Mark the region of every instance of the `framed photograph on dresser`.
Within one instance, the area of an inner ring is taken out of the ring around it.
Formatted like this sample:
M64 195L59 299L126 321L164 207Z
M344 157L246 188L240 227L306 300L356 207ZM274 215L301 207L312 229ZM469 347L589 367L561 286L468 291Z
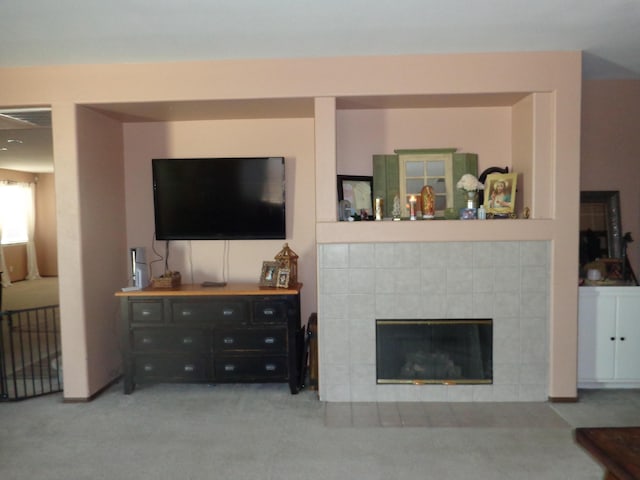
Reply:
M277 273L277 281L276 286L279 288L288 288L289 284L290 276L290 270L287 268L280 268Z
M264 261L262 267L259 284L262 287L275 287L277 283L278 277L278 263L274 261Z

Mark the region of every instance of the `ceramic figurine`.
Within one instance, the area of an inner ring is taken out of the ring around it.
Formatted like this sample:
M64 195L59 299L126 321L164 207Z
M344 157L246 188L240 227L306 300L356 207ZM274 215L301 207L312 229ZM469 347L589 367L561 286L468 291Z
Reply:
M435 214L435 195L432 187L426 184L421 191L421 199L422 215L424 219L430 219L434 218Z

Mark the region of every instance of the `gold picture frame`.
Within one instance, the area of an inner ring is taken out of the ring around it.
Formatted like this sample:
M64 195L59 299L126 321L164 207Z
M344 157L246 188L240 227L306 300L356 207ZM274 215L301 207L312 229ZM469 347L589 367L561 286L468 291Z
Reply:
M487 176L485 181L484 198L484 207L488 216L495 218L510 217L514 216L516 199L517 173L492 173Z
M264 261L262 267L260 278L259 285L263 287L275 287L277 283L278 277L278 263L274 261Z

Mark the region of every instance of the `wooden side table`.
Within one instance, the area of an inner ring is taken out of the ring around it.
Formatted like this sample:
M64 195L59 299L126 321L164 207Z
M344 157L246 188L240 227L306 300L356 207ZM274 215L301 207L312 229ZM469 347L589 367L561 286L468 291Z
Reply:
M601 428L576 428L575 433L575 441L600 463L606 468L604 480L640 480L640 427L603 427Z

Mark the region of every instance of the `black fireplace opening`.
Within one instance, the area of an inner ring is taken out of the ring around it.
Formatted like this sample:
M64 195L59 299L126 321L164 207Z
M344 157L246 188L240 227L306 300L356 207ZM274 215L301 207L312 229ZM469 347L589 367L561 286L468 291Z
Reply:
M493 380L492 361L493 346L492 319L444 319L430 320L376 319L376 367L378 384L491 384Z

